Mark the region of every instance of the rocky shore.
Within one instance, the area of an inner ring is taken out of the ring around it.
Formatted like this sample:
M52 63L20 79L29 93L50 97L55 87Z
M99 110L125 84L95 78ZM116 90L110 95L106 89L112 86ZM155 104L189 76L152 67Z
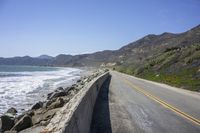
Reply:
M47 126L58 110L60 110L65 104L69 102L71 98L75 96L79 91L79 90L83 89L86 84L96 77L103 74L104 73L109 70L105 70L100 69L102 70L96 70L92 72L93 73L88 76L84 76L79 79L76 84L74 84L71 86L66 88L60 87L56 89L52 92L48 94L46 100L43 102L39 101L34 105L33 105L31 109L25 112L20 115L17 115L17 110L13 107L7 110L7 112L2 115L0 119L0 133L15 133L22 132L26 129L32 127L37 128L35 127L43 126Z

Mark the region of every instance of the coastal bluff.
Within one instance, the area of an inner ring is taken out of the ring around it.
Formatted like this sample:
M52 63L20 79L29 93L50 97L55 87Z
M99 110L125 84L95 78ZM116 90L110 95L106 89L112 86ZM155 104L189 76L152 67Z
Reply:
M100 88L109 76L109 72L106 70L99 70L89 76L83 77L77 81L77 83L67 88L61 88L63 87L58 88L53 92L47 95L47 100L44 102L39 102L33 105L32 109L26 112L20 116L17 116L11 119L13 126L8 130L0 131L3 133L61 133L86 133L90 132L90 126L92 118L93 110ZM1 120L0 127L7 126L5 122ZM7 118L6 112L4 116Z

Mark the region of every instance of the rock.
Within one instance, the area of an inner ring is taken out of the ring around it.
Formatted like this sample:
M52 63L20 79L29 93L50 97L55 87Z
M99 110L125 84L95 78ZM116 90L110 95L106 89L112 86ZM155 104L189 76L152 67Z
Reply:
M80 85L75 89L77 90L81 90L84 86L85 85Z
M32 118L32 121L33 125L42 124L42 123L45 124L42 122L46 121L48 123L58 110L61 110L58 108L56 109L47 110L47 109L42 111L42 112L39 110L37 110L35 114Z
M75 89L75 86L72 86L68 88L67 93L68 95L70 90L71 91Z
M34 114L34 111L30 110L28 113L27 111L27 115L32 116L30 117L34 116L35 112Z
M90 77L89 77L87 78L87 82L89 82L93 79Z
M8 113L13 114L11 115L16 115L17 111L16 109L12 107L13 108L8 109L7 112Z
M32 110L35 110L43 107L43 102L40 101L38 102L34 105L33 104Z
M68 94L70 97L75 95L75 90L73 89L74 90L70 90L69 89Z
M65 103L69 102L70 98L68 97L62 97L64 101L64 103Z
M65 96L67 97L60 97L56 99L56 98L50 100L45 103L46 108L50 109L54 108L58 108L61 107L70 100L69 96Z
M14 123L16 124L22 117L24 117L25 114L22 114L18 116L14 119Z
M65 103L63 99L64 98L59 98L54 102L47 108L52 109L63 107Z
M14 115L10 113L6 113L3 115L10 117L11 118L15 118L15 115Z
M63 87L59 87L53 92L59 92L64 91Z
M88 78L86 78L82 81L85 82L89 81L88 80Z
M64 90L63 87L59 87L55 90L63 91Z
M80 79L76 81L78 82L77 83L81 82L81 79Z
M41 121L40 124L42 126L47 126L49 124L50 120L46 120L48 121Z
M58 98L57 101L59 101L58 105L57 103L55 107L57 108L62 107L63 107L65 103L63 98Z
M20 115L15 118L15 124L20 120L26 115L30 116L31 117L35 115L35 111L34 110L30 110L26 112L24 112L24 113Z
M56 97L66 96L67 94L67 93L63 91L61 92L57 92L53 93L49 99L58 98Z
M14 130L18 131L18 132L23 130L32 126L32 120L30 116L28 115L24 115L15 125L13 128Z
M76 87L76 84L74 84L70 87Z
M59 90L54 90L54 92L59 92Z
M53 92L47 94L47 99L48 99L52 96Z
M14 120L8 116L4 115L2 117L1 115L0 124L0 129L4 131L10 130L14 125Z
M105 69L104 72L108 72L109 70L110 69Z
M48 106L49 106L54 102L56 101L55 97L54 99L48 100L45 104L46 109Z
M63 90L66 92L71 88L69 87L67 87Z

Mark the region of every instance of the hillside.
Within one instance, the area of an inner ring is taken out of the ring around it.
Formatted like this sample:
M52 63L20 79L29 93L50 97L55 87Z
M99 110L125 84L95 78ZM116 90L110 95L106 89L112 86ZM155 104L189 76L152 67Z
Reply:
M155 35L151 34L144 37L121 48L117 50L107 50L89 54L75 55L67 55L63 54L53 57L47 55L43 55L35 58L27 56L23 57L5 58L0 58L0 65L31 65L54 66L58 66L81 67L85 66L102 67L109 67L114 68L119 71L135 75L144 78L161 82L163 82L187 89L199 91L200 85L200 25L199 25L183 33L176 34L172 33L164 33L159 35Z
M126 73L147 79L165 83L182 88L196 91L200 91L200 26L198 26L184 33L179 34L165 33L157 36L155 35L148 35L142 39L128 45L120 49L123 53L125 53L129 56L124 56L124 62L116 67L117 70Z
M146 61L143 66L138 67L134 69L130 70L130 65L129 68L125 68L125 72L131 74L133 74L140 77L155 81L162 82L177 86L183 88L198 91L200 90L200 43L199 43L188 46L180 47L175 47L167 49L162 53L158 55L151 58L146 59Z

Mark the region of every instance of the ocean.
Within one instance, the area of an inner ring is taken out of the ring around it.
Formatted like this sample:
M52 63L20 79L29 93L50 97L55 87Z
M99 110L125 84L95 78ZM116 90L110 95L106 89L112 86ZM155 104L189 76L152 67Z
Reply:
M83 70L72 68L65 68L51 67L29 66L14 66L0 65L0 115L1 115L7 111L10 107L13 107L17 109L19 113L24 111L30 109L33 104L39 101L42 101L46 99L46 95L50 92L54 90L58 87L66 87L76 82L76 80L80 78L82 71Z

